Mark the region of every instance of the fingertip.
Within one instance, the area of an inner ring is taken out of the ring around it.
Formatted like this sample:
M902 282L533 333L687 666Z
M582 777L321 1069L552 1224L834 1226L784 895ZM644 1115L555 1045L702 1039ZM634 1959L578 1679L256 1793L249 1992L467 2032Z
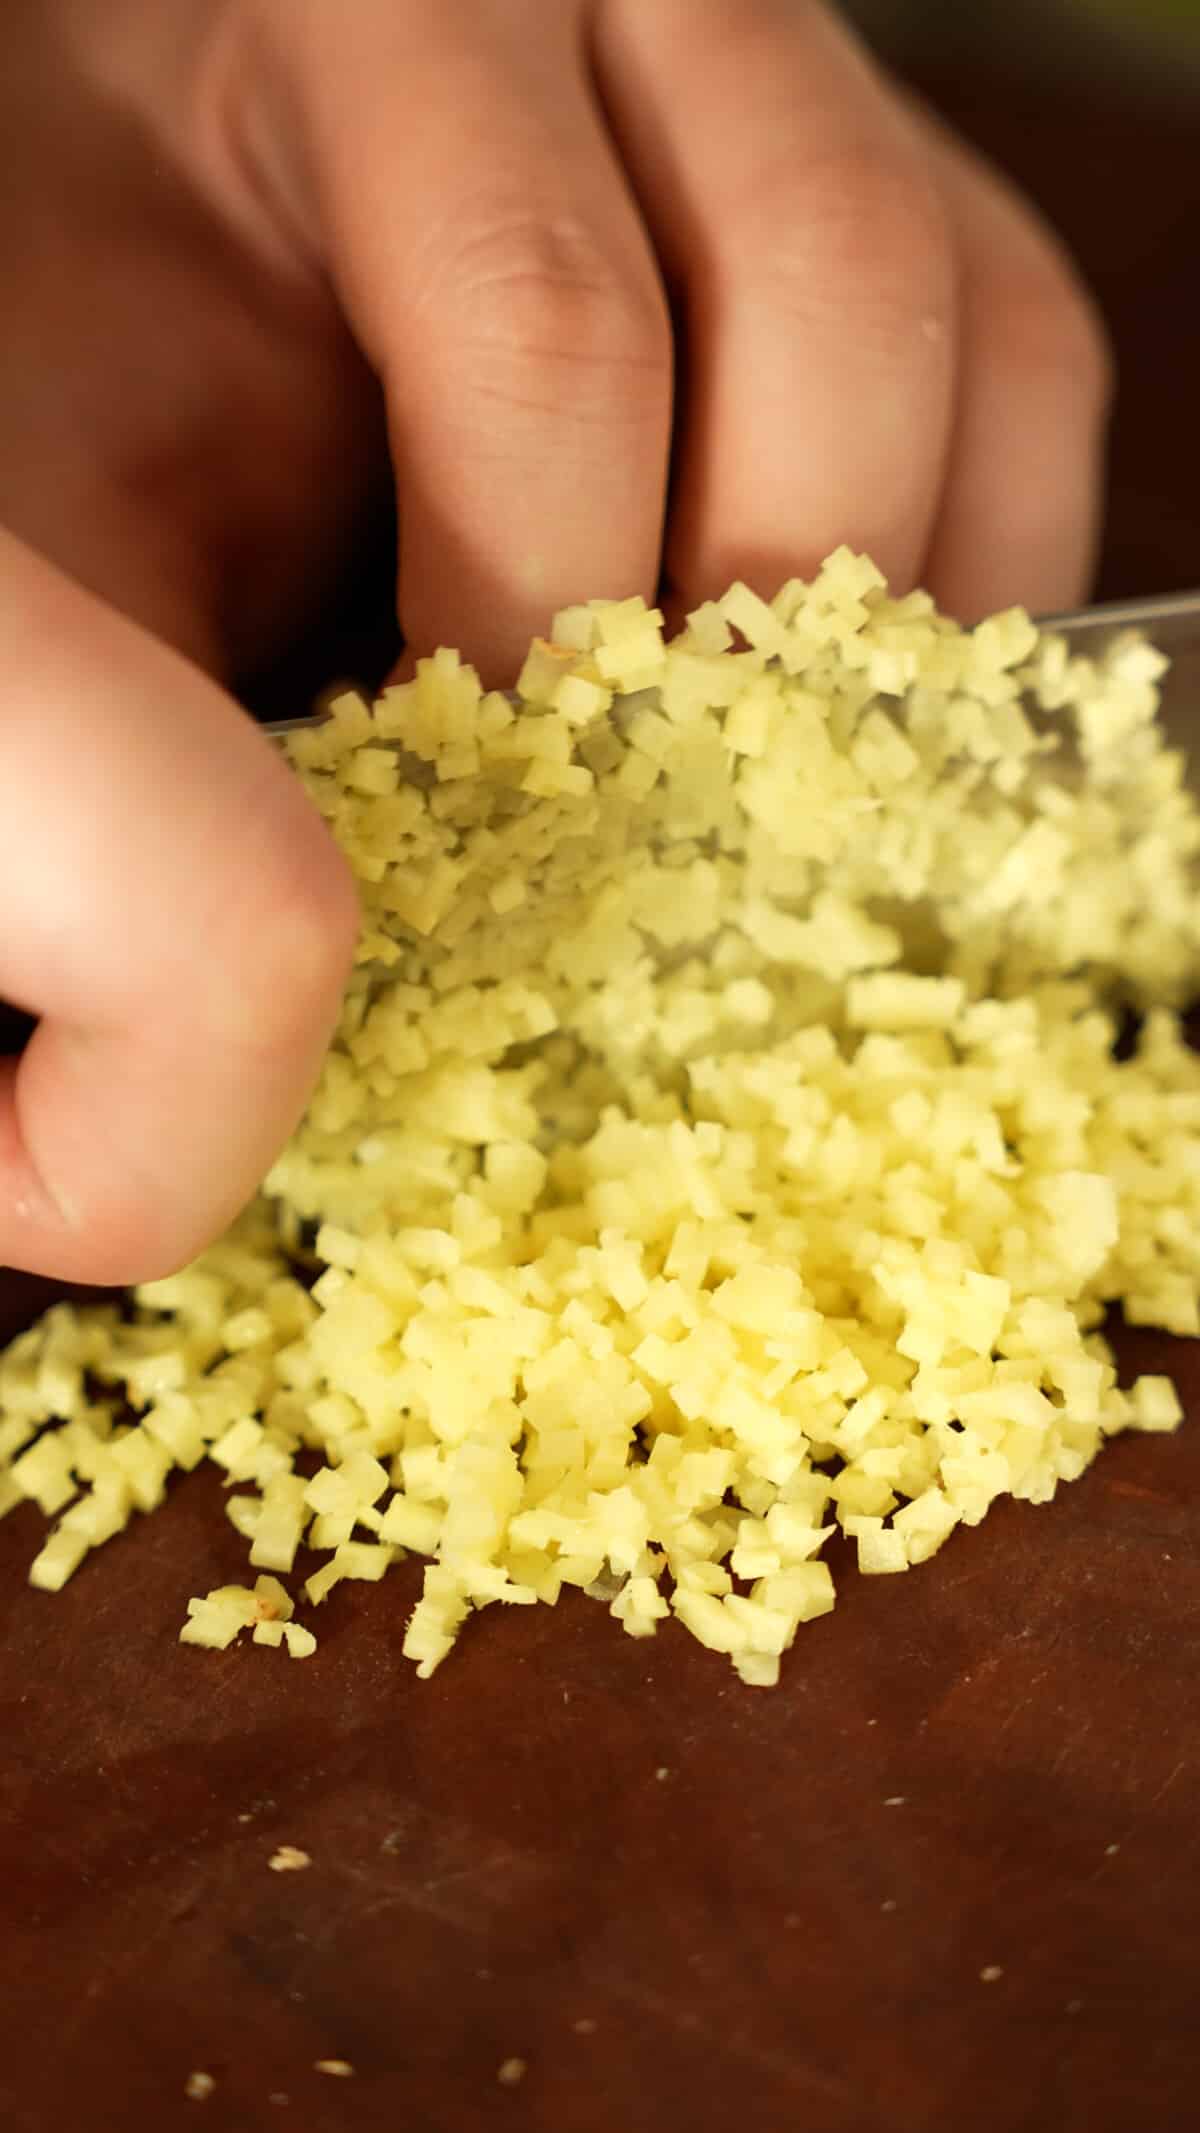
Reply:
M196 1115L196 1087L164 1092L155 1075L122 1074L109 1042L96 1040L94 1061L87 1037L43 1023L20 1060L0 1062L0 1264L59 1281L109 1288L160 1278L188 1264L223 1232L254 1194L268 1159L265 1145L245 1121L256 1110L254 1092L242 1092L243 1118L232 1124ZM230 1092L217 1089L213 1097L229 1118Z
M157 1278L188 1264L223 1232L259 1189L270 1165L304 1114L340 1010L361 922L357 893L344 857L305 801L303 832L280 851L271 847L247 862L256 892L241 899L242 941L233 952L228 911L203 943L186 944L173 974L160 970L151 992L134 1000L127 1015L100 1029L43 1017L19 1058L0 1061L0 1262L60 1280L112 1287Z
M157 1206L128 1207L116 1182L106 1205L99 1209L83 1204L68 1173L41 1168L31 1151L24 1122L27 1093L39 1070L33 1047L47 1043L39 1029L20 1058L0 1060L0 1265L55 1281L110 1288L175 1271L188 1255L184 1243L163 1233L162 1212ZM173 1244L184 1246L171 1267Z

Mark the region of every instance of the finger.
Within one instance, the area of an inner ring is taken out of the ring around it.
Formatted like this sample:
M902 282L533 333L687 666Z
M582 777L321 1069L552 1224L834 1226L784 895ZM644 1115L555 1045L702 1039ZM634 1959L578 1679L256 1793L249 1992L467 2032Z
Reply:
M349 874L305 795L268 742L212 682L6 535L0 535L0 637L5 655L0 697L0 993L41 1019L25 1052L0 1072L0 1261L70 1280L111 1283L149 1277L181 1264L225 1225L254 1190L305 1104L336 1016L357 922Z
M667 553L670 575L691 599L720 590L734 574L752 577L768 590L799 567L810 571L841 541L868 550L898 587L910 583L923 557L942 476L951 412L956 310L953 252L938 191L873 66L848 33L822 8L763 0L609 0L600 13L597 59L602 92L678 301L686 336L684 420Z
M577 6L463 4L422 14L420 39L405 36L405 14L387 0L362 0L352 26L334 6L310 8L304 34L280 39L279 73L290 84L303 145L310 205L351 322L385 385L401 518L399 603L404 631L415 649L456 641L496 678L511 677L532 635L561 603L656 590L671 417L671 331L653 257L596 110L580 55Z
M1100 315L1057 239L1001 178L936 123L925 122L960 252L963 309L961 386L947 479L928 565L929 584L947 610L968 620L1016 603L1043 612L1073 607L1087 596L1098 542L1104 471L1104 441L1112 393L1111 361Z

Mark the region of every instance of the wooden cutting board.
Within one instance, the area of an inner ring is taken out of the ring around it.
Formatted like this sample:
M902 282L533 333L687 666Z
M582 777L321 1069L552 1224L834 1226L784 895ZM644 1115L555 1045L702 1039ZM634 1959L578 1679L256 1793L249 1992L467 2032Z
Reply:
M323 1610L319 1653L303 1665L263 1650L204 1655L174 1645L187 1595L242 1572L241 1545L222 1519L216 1474L197 1476L52 1602L22 1582L40 1525L32 1510L6 1520L0 1557L0 1887L3 1893L0 2109L11 2132L181 2127L474 2133L485 2128L876 2133L879 2128L1077 2133L1193 2125L1200 1876L1200 1427L1171 1439L1123 1440L1051 1507L1004 1506L904 1581L843 1576L836 1614L801 1634L778 1692L753 1693L680 1633L635 1645L582 1596L554 1611L482 1616L431 1684L418 1683L399 1651L416 1575L337 1591ZM1176 1367L1200 1421L1200 1353L1139 1339L1130 1364ZM273 1873L270 1858L286 1843L311 1855L306 1871ZM183 2094L196 2069L217 2082L203 2105ZM353 2064L352 2078L315 2071L328 2058ZM526 2064L518 2085L498 2078L509 2060Z
M216 1475L197 1475L50 1601L23 1582L42 1527L31 1509L0 1525L0 2121L6 2132L405 2133L792 2133L1175 2133L1199 2121L1200 1841L1200 1349L1145 1335L1122 1341L1128 1367L1174 1370L1194 1420L1176 1439L1121 1440L1051 1507L1004 1506L907 1579L860 1580L846 1567L836 1614L802 1632L777 1693L751 1693L681 1633L634 1645L586 1599L516 1618L490 1610L430 1685L399 1658L412 1568L375 1587L342 1586L324 1607L317 1657L180 1651L174 1640L188 1595L242 1574L243 1548L223 1519ZM1130 382L1118 424L1106 590L1135 593L1200 579L1200 426L1192 398L1200 348L1193 235L1200 198L1192 119L1039 87L945 79L934 87L1037 191L1083 252L1107 301ZM0 1298L11 1325L30 1310L30 1286L10 1279ZM310 1854L305 1871L270 1870L282 1844ZM206 2101L184 2094L195 2071L214 2078Z

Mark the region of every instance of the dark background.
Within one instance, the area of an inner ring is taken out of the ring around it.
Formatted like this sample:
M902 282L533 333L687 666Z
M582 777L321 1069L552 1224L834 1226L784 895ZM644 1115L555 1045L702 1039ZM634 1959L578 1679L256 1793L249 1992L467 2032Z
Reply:
M1119 391L1112 439L1110 508L1098 590L1106 598L1200 586L1200 427L1195 404L1200 365L1200 176L1200 4L1195 0L1006 0L1003 6L946 0L856 0L848 9L881 50L965 134L1016 177L1068 240L1099 298L1112 332L1118 361Z
M42 1521L25 1509L0 1526L0 2122L8 2133L109 2133L109 2129L398 2133L642 2133L1181 2133L1197 2124L1200 1864L1200 1430L1169 1439L1123 1440L1050 1508L1004 1506L902 1584L844 1576L837 1614L801 1635L777 1693L750 1693L679 1632L636 1646L585 1600L515 1621L489 1610L431 1685L418 1684L399 1656L413 1570L378 1588L342 1586L320 1613L320 1652L303 1666L268 1651L203 1656L174 1647L187 1596L244 1572L213 1473L182 1483L170 1510L123 1537L52 1602L24 1584ZM1004 8L864 4L882 44L949 116L1027 185L1076 248L1109 315L1122 367L1102 589L1124 595L1200 583L1200 420L1197 416L1200 34L1185 0L1149 0L1137 15L1049 1ZM1174 1369L1200 1422L1200 1359L1177 1343L1124 1336L1128 1367ZM307 1873L272 1875L266 1861L283 1841L312 1853ZM0 1291L11 1324L30 1308L28 1284ZM216 2077L209 2101L184 2100L192 2069ZM354 2063L345 2082L312 2070L326 2056ZM514 2055L528 2070L512 2089L496 2073Z

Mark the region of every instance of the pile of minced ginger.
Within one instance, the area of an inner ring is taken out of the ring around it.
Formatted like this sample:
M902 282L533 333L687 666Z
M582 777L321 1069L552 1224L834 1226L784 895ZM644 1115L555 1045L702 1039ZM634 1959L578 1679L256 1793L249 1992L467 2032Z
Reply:
M226 1647L244 1631L302 1657L315 1646L283 1581L308 1549L301 1595L314 1608L340 1579L378 1579L409 1550L429 1559L403 1649L427 1677L476 1606L552 1602L571 1584L599 1594L632 1636L673 1614L753 1685L771 1685L799 1625L830 1610L835 1590L821 1551L840 1527L869 1574L907 1570L1005 1494L1044 1502L1121 1429L1172 1430L1181 1412L1169 1379L1145 1376L1123 1391L1099 1326L1107 1307L1180 1334L1200 1331L1200 1070L1176 1019L1200 976L1199 814L1155 719L1161 658L1133 639L1088 663L1014 611L964 632L921 595L894 600L869 562L840 550L811 584L791 581L769 605L739 584L665 643L660 615L634 600L568 609L530 652L514 698L490 692L447 650L373 705L347 694L289 752L359 877L364 928L339 1030L306 1118L245 1218L194 1266L135 1292L131 1307L57 1305L0 1360L0 1512L29 1497L57 1522L31 1569L35 1585L58 1590L91 1550L163 1502L173 1470L215 1461L258 1581L189 1601L184 1642ZM1142 1013L1132 1056L1113 1050L1128 1005Z

